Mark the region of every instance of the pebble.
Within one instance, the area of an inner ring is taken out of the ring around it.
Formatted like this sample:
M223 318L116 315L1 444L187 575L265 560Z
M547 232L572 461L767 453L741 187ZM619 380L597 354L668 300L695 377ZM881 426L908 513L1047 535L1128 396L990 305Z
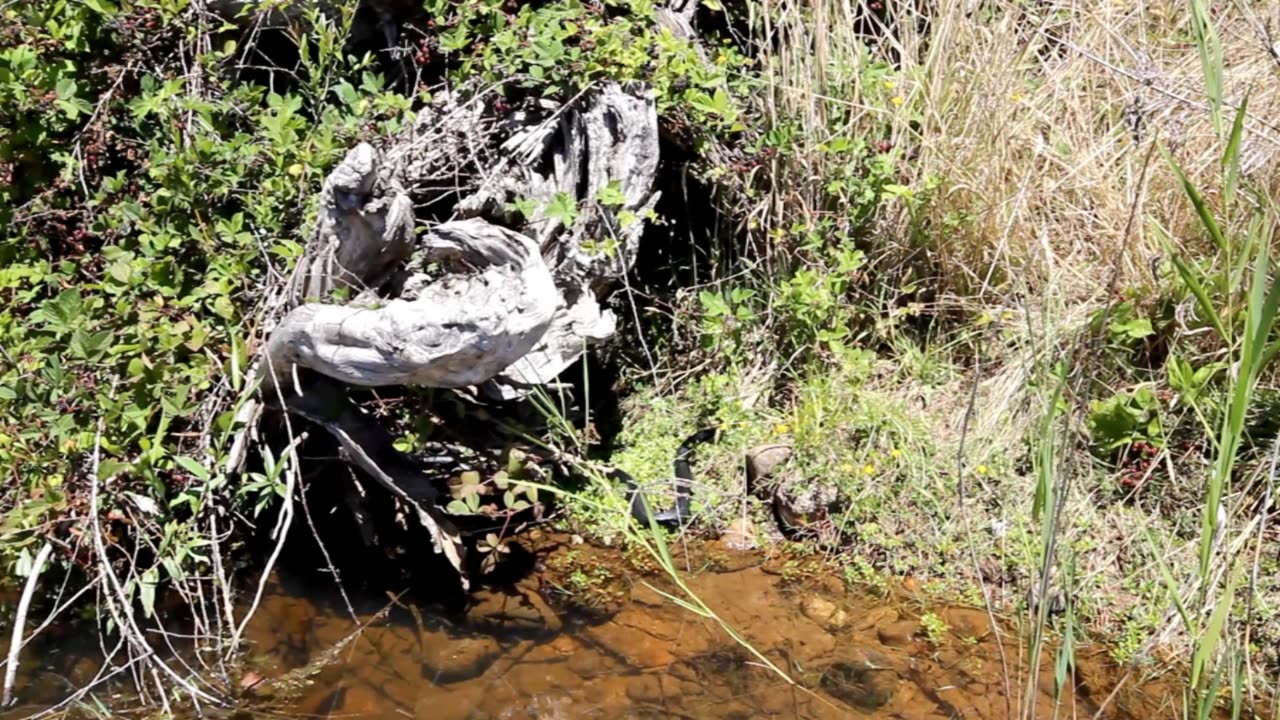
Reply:
M981 639L991 633L991 627L987 613L979 609L954 607L944 610L941 614L942 618L957 637Z
M892 670L867 668L851 663L838 662L826 668L820 681L821 687L829 694L847 704L864 711L873 712L887 705L893 698L901 679L897 672Z
M881 607L869 610L860 617L858 623L857 629L866 630L896 623L900 618L898 611L889 607Z
M759 491L758 484L767 478L778 465L788 460L793 455L793 450L790 446L783 444L765 444L753 448L747 451L746 456L748 483L752 492Z
M902 648L911 645L914 641L914 637L919 628L919 622L910 620L890 623L877 628L877 636L881 644L890 647Z
M746 517L741 517L732 521L721 536L719 542L724 549L732 551L748 551L756 548L755 531L752 521Z
M808 618L819 625L832 630L842 629L849 624L850 619L848 613L833 602L821 597L811 596L802 600L800 606L801 612Z

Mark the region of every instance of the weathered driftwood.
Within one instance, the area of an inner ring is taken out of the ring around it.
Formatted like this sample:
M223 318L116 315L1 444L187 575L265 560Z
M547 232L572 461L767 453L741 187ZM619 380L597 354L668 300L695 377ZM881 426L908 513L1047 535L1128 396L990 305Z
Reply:
M395 450L371 417L345 410L335 414L317 410L317 397L294 382L301 367L346 384L363 386L414 385L448 388L475 387L497 398L515 398L554 379L594 344L613 335L617 320L600 303L633 266L646 217L657 201L658 133L654 96L649 89L614 85L589 90L562 107L536 102L509 114L495 114L485 92L463 101L443 93L382 151L364 143L351 150L322 186L317 224L285 293L290 310L271 331L264 358L271 395L283 397L290 410L327 429L339 442L346 458L410 506L461 575L464 549L460 538L437 505L435 491L409 458ZM431 208L434 217L454 216L420 233L415 207Z
M659 197L653 186L658 164L657 121L651 91L626 91L615 85L590 94L568 107L521 113L514 121L530 124L518 129L482 120L477 103L434 105L384 157L368 144L353 149L323 185L318 226L292 281L290 301L298 305L272 333L268 354L277 377L299 365L357 385L412 384L454 388L480 384L505 397L514 397L529 386L550 382L594 343L613 335L616 320L597 303L633 266L646 215ZM469 184L475 188L455 205L458 213L470 219L441 224L415 243L412 188L426 194L448 187L452 193ZM427 265L450 258L470 263L481 272L431 277ZM534 211L519 224L525 235L483 219L512 220L511 205L528 202ZM461 153L440 141L465 142ZM351 299L340 305L332 300L335 291ZM487 169L476 166L476 160L494 163Z
M350 384L363 386L412 385L452 388L482 384L524 356L542 339L561 301L549 271L529 238L478 219L442 224L427 236L420 261L467 263L483 269L475 274L451 274L434 281L416 272L403 281L399 297L382 302L362 294L350 305L307 303L290 312L273 332L268 351L274 368L286 368L297 364ZM377 243L370 254L387 256L388 243ZM361 265L379 266L375 260Z

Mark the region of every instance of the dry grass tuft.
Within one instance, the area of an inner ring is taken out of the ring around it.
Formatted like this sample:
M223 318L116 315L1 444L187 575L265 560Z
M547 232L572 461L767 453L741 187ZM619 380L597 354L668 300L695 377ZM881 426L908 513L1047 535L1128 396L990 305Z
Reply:
M927 251L945 294L962 305L1022 304L1047 294L1072 302L1100 302L1115 255L1125 250L1123 232L1132 204L1186 243L1199 236L1193 216L1171 172L1154 173L1145 189L1138 186L1146 145L1157 138L1167 144L1201 188L1214 188L1223 144L1211 122L1196 45L1190 35L1188 10L1183 2L1040 3L1032 12L1013 3L944 2L927 19L909 10L895 20L880 46L900 60L884 77L894 87L869 87L873 59L855 3L786 0L761 4L761 16L787 20L764 31L779 48L765 60L772 87L763 104L770 119L799 121L796 151L777 185L787 190L770 198L768 227L839 210L823 207L815 178L830 177L832 159L817 146L837 134L887 139L906 153L900 184L917 189L938 182L928 201L913 212L899 204L879 217L878 234L904 255L916 250L911 240L927 233ZM1248 93L1250 106L1243 165L1252 182L1275 189L1280 127L1270 119L1280 116L1280 63L1263 37L1270 18L1243 13L1234 5L1216 17L1223 49L1226 105L1233 109ZM1160 254L1157 240L1139 225L1124 252L1122 286L1150 283L1150 262ZM854 115L833 126L848 108Z

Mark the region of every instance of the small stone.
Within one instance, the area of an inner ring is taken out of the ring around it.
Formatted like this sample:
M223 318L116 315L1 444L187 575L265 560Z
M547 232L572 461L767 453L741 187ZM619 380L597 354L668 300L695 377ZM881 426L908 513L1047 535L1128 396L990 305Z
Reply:
M914 643L914 637L919 628L919 623L911 620L906 620L887 624L877 628L877 636L881 644L890 647L904 648Z
M422 677L439 686L466 681L479 676L501 656L501 646L495 638L485 635L454 638L443 648L423 663L420 670Z
M243 675L239 682L240 688L246 690L251 689L261 683L265 679L262 675L254 671L250 670Z
M849 616L847 612L839 607L833 602L821 597L811 596L802 600L800 607L802 613L812 621L828 629L837 630L847 626L849 622Z
M756 548L754 525L748 517L740 517L731 522L719 539L719 543L724 549L734 551L748 551Z
M982 639L992 632L988 615L985 611L969 608L957 608L949 608L941 613L941 617L956 636L963 638Z
M623 661L632 669L640 670L664 667L676 661L672 650L676 643L671 640L657 636L652 628L644 630L620 624L616 619L611 622L591 628L587 633L590 642L597 644L609 654Z
M851 706L866 711L875 711L887 705L893 697L900 682L900 678L897 672L892 670L869 668L850 663L838 662L826 668L820 681L820 685L827 693Z
M747 480L749 491L754 493L760 490L759 486L762 481L766 480L775 468L782 463L790 459L794 451L789 445L776 443L756 446L747 451L746 458Z
M874 608L863 613L859 619L857 627L862 630L866 630L896 623L900 617L898 611L893 608L887 607Z
M567 656L577 652L579 648L579 644L570 635L561 635L552 640L550 644L551 650L557 654Z
M356 718L363 717L374 717L387 712L386 698L378 691L363 684L357 683L343 689L341 693L341 708L338 714Z
M815 530L819 526L832 524L827 519L838 514L841 503L839 491L833 484L805 479L797 478L781 484L774 496L774 507L785 528L792 531Z
M664 678L653 674L642 674L632 679L627 687L626 694L632 701L642 703L656 703L666 700L670 700L679 695L679 687L681 683L677 680Z

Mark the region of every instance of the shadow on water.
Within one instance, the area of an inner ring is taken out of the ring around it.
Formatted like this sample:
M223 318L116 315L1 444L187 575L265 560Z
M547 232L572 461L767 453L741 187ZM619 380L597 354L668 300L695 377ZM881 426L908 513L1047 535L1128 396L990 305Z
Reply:
M1016 669L1027 659L1015 638L1003 639L1012 676L1007 682L998 645L985 611L956 607L926 608L946 620L950 635L938 643L926 640L918 618L924 610L908 600L849 595L835 578L795 578L781 571L782 562L705 545L692 549L691 567L708 568L691 576L690 587L796 682L794 686L761 666L711 622L673 605L645 583L664 584L658 576L641 577L621 563L619 551L544 538L537 571L504 587L480 588L462 612L431 611L408 604L397 606L346 646L354 625L332 586L282 574L275 577L248 631L253 683L239 717L502 719L605 718L1016 718L1029 684ZM1056 700L1051 661L1046 657L1044 675L1031 685L1037 717L1098 717L1116 720L1174 717L1181 694L1179 686L1128 681L1100 653L1078 655L1075 685ZM341 645L336 661L295 682L276 680ZM362 622L387 606L386 598L370 593L352 598Z

